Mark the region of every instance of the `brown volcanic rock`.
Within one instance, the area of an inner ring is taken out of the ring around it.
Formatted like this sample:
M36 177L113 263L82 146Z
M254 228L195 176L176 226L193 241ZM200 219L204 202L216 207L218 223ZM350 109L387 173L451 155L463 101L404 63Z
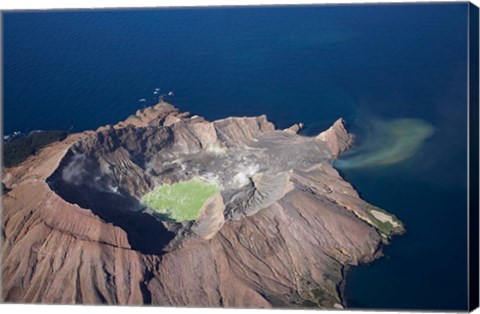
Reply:
M353 141L353 137L349 134L347 132L345 128L345 121L341 118L334 122L334 123L329 129L319 134L316 138L319 140L326 142L332 153L334 158L340 154L346 150L352 145Z
M225 208L221 194L222 193L217 193L206 201L200 211L195 223L192 227L192 231L203 239L208 240L214 237L216 234L222 227L225 221L224 214L224 210Z
M123 122L70 136L64 141L52 144L17 167L4 169L3 183L11 190L3 196L2 297L7 302L110 304L145 304L185 306L270 307L297 307L311 304L331 308L343 303L338 292L347 266L370 261L379 256L381 247L392 235L403 231L402 223L385 213L396 225L378 219L381 210L361 200L351 185L344 181L331 165L332 159L352 145L352 137L346 132L343 120L339 120L328 130L313 138L303 137L291 131L277 131L265 116L249 118L230 118L209 122L198 116L190 117L165 102L140 111ZM206 201L197 221L180 223L159 220L138 199L157 185L187 180L197 176L216 181L222 192Z

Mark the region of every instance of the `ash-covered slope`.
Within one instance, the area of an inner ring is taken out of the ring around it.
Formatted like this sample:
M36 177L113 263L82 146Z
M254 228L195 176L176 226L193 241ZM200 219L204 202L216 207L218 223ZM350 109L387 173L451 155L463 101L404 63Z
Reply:
M403 225L394 217L360 199L356 191L340 177L330 163L353 143L341 118L328 130L315 137L299 136L297 124L286 130L277 130L265 117L231 118L209 122L200 117L183 113L163 102L141 111L116 125L69 136L66 140L49 146L17 167L6 169L3 181L10 191L3 197L3 267L2 298L10 302L143 304L185 306L276 307L318 306L330 308L344 305L339 292L346 267L370 261L379 256L381 247L392 235L403 231ZM205 202L196 221L175 222L158 215L141 203L140 197L159 185L188 180L199 177L218 183L220 191Z

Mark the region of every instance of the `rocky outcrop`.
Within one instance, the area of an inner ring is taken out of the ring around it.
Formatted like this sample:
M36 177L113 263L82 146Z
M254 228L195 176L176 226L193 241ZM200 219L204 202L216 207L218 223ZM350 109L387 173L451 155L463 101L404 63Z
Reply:
M255 214L260 210L268 207L279 200L288 192L293 188L292 184L290 182L290 174L286 172L276 174L272 174L261 172L253 175L251 179L252 183L252 189L248 193L244 193L243 199L240 199L240 196L236 195L236 202L238 205L229 213L228 217L233 220L239 220L246 216L251 216Z
M332 157L335 158L340 154L346 150L352 145L353 141L353 136L346 131L345 122L341 117L327 130L319 134L315 139L325 142L328 146L332 154Z
M225 221L224 214L224 210L225 208L221 194L222 193L217 193L208 199L207 199L200 211L199 215L197 219L192 227L192 231L203 239L208 240L214 237L216 234L222 227Z
M293 125L286 129L284 130L295 133L299 133L300 130L303 129L304 125L303 123L297 123Z
M171 105L163 102L153 107L142 110L115 125L68 136L65 140L51 144L18 166L4 170L2 266L2 299L9 302L43 303L120 304L150 304L168 306L287 307L314 306L324 308L337 308L345 305L339 292L346 267L371 261L381 255L381 248L395 234L403 232L402 223L393 216L362 200L350 184L345 181L331 165L332 160L352 144L352 136L347 133L343 120L339 120L328 130L315 137L297 135L299 129L277 130L265 116L232 118L209 122L200 117L180 112ZM157 186L191 179L198 177L218 183L221 191L206 201L195 221L173 222L156 215L140 201L141 196Z

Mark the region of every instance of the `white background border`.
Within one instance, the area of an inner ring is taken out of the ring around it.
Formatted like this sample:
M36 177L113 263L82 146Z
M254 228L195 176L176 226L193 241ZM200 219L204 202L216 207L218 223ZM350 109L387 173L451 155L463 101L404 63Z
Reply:
M406 0L318 0L196 0L105 0L44 0L40 1L28 0L2 0L0 3L0 10L23 9L47 9L56 8L60 9L73 8L123 8L146 7L193 6L204 6L208 5L213 6L224 5L263 5L310 4L369 3L380 3L419 2L467 2L459 0L436 0L430 1L422 0L418 1ZM480 0L473 0L472 3L479 5Z

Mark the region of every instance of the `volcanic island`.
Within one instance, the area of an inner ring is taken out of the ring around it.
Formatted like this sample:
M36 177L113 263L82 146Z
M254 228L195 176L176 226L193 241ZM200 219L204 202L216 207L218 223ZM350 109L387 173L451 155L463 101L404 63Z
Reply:
M89 131L67 135L65 139L49 144L20 164L3 168L2 271L2 299L7 302L75 304L101 304L214 307L342 308L346 306L342 290L349 267L370 262L382 255L382 248L393 236L404 232L404 226L396 217L363 200L351 185L343 179L331 163L353 144L353 136L347 132L344 121L340 118L327 130L314 137L300 135L301 123L279 131L264 115L256 117L231 117L210 122L199 116L181 112L171 104L162 101L154 106L139 110L124 121Z

